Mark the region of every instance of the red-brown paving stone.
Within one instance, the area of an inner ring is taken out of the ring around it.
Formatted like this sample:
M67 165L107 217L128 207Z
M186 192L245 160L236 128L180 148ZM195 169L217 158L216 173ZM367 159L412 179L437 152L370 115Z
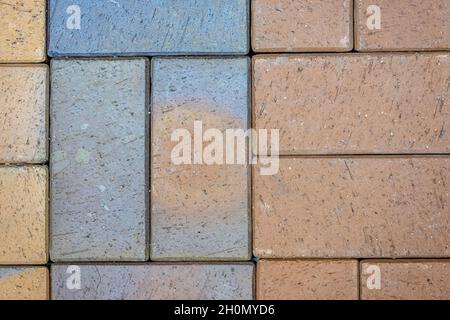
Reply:
M351 0L311 0L295 1L273 0L252 0L252 47L255 52L305 52L350 51L353 47L353 4Z
M435 50L450 49L450 1L444 0L355 0L355 46L357 51L406 51Z
M276 55L256 56L253 61L254 69L253 80L253 110L254 128L280 128L280 153L287 155L310 154L373 154L448 153L450 149L450 138L448 125L450 121L450 74L450 54L446 53L398 54L370 54Z
M14 265L45 264L48 260L48 190L48 172L47 167L8 167L0 166L0 265Z
M48 122L48 65L0 65L0 163L42 163L48 160L48 136L47 132Z
M271 258L292 258L299 257L322 258L326 257L335 258L348 257L352 258L425 257L450 257L450 157L382 157L326 158L304 157L302 158L280 158L280 172L272 176L262 176L254 169L253 181L254 253L256 257Z
M450 260L365 260L361 262L361 299L366 300L372 300L377 299L388 300L392 299L401 300L450 300Z
M257 264L257 299L262 300L328 300L332 299L347 300L354 300L358 299L358 269L359 265L357 260L260 260Z
M0 267L0 300L49 300L49 270L45 267Z

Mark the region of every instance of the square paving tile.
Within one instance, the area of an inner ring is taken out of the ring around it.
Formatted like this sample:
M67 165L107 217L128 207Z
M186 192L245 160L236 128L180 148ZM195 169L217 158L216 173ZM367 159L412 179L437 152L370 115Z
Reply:
M149 264L123 265L116 264L112 265L95 265L91 264L75 266L54 264L51 269L52 281L52 298L58 300L77 300L81 299L94 300L162 300L166 299L185 300L249 300L253 298L253 265L249 263L241 264L164 264L153 263Z

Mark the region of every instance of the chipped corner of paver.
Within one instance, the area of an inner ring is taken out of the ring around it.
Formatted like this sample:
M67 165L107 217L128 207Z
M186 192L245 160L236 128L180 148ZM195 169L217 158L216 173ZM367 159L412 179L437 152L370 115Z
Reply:
M114 264L106 265L86 264L80 265L56 264L51 266L52 296L55 300L74 299L137 299L160 300L167 299L202 300L229 299L249 300L253 299L254 283L253 264L225 263L203 263L199 264L191 263L148 263L146 264Z

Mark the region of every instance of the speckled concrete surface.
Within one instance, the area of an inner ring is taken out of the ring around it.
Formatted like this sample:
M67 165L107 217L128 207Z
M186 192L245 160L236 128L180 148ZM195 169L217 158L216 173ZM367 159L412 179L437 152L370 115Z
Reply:
M175 58L161 59L153 59L152 80L152 216L152 248L151 257L155 260L248 260L250 252L249 229L249 168L245 165L175 165L171 159L171 151L179 143L171 141L172 131L179 128L187 129L193 136L194 120L202 121L204 129L215 128L222 130L229 128L247 129L249 108L249 60L245 58L205 59Z
M443 260L363 260L361 263L361 299L366 300L450 300L450 260ZM372 285L372 277L380 276L380 286L378 289ZM378 270L374 271L374 265Z
M0 63L35 62L42 62L46 60L46 0L1 0L0 5Z
M334 257L378 257L382 258L397 257L450 257L450 157L386 158L382 157L358 158L281 158L280 163L280 172L273 176L261 176L254 173L253 188L254 254L259 257L278 258L311 257L317 258Z
M309 0L295 1L273 0L252 0L252 47L255 52L326 52L335 51L340 52L353 50L353 0Z
M8 167L0 166L0 265L11 264L9 265L45 264L48 260L48 172L46 166L15 167Z
M254 66L253 85L253 118L255 128L280 128L280 153L293 155L304 154L366 154L433 153L450 153L450 138L448 125L450 121L450 113L445 111L450 104L449 91L449 81L450 55L446 53L425 53L421 54L361 54L256 56L253 61Z
M248 34L248 25L249 7L248 0L157 0L147 1L133 0L101 1L79 0L75 3L71 0L50 0L49 56L133 55L146 54L150 55L167 54L247 54L249 45ZM81 14L80 29L67 29L68 20L72 15L67 13L67 7L77 4Z
M450 2L447 0L410 0L406 1L400 0L355 0L355 48L359 51L404 51L408 50L413 51L450 49ZM369 10L370 14L367 13L368 7L375 5L380 8L380 28L371 30L367 27L368 19L370 25L374 11Z
M51 131L51 194L52 236L51 259L55 261L109 261L113 260L136 261L145 261L148 257L148 176L147 172L148 160L148 102L149 80L148 59L52 60Z
M358 270L359 264L357 260L260 260L257 264L257 273L256 277L257 285L257 299L260 300L358 300Z
M131 299L148 300L180 299L185 300L248 300L253 298L253 263L243 264L154 264L132 265L80 265L80 290L72 290L67 287L66 283L71 274L66 272L68 265L53 265L51 269L52 283L52 298L58 300L66 299L71 300L85 299L90 300L108 300L112 299L127 300Z
M47 161L48 157L48 81L48 65L0 65L0 163L43 163Z
M0 267L0 300L45 300L49 299L49 273L47 268L43 267Z

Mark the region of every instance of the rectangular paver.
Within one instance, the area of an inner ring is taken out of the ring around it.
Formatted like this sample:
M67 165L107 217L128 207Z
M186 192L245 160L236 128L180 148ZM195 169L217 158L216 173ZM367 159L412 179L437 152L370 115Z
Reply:
M257 287L257 299L262 300L329 300L333 299L344 300L358 300L358 270L359 264L357 260L260 260L257 264L257 271L256 275Z
M445 153L450 152L450 137L449 133L450 113L446 111L450 106L450 92L449 81L450 55L446 53L425 53L421 54L345 54L257 56L253 61L254 66L253 97L253 118L255 128L280 128L280 153L287 155L312 154L378 154Z
M48 87L49 89L48 68L46 65L0 65L0 163L42 163L47 161L48 157Z
M56 261L70 261L77 260L100 261L123 260L139 261L146 260L148 256L148 166L148 102L150 85L149 80L148 59L52 60L51 131L51 197L52 235L51 260Z
M1 0L0 5L0 63L33 62L42 62L46 60L46 0Z
M261 176L255 169L253 182L254 254L259 257L278 258L310 257L314 258L367 257L387 258L392 257L450 257L450 251L450 161L450 157L385 157L325 158L305 157L303 158L281 158L279 174L271 176Z
M246 54L248 50L248 25L249 7L248 0L187 0L183 1L175 0L156 0L148 1L134 0L120 1L62 0L50 0L49 56L58 56L125 55L193 54Z
M62 265L52 265L51 271L52 285L52 299L61 300L77 300L82 299L93 300L97 299L102 300L165 300L169 299L198 300L248 300L253 298L253 264L152 264L130 265L82 265L78 266Z
M49 273L47 267L0 267L0 300L45 300L49 299Z
M177 129L187 130L191 140L202 139L203 133L195 133L194 127L197 120L204 133L209 129L216 129L223 133L228 129L246 129L248 125L249 101L249 60L245 58L162 58L153 60L152 75L152 194L151 257L155 260L248 260L250 248L249 233L249 167L244 164L229 165L220 163L208 164L203 162L203 150L199 152L202 164L195 164L194 148L185 151L188 155L189 162L178 163L172 159L172 155L183 141L177 134L172 142L172 138Z
M410 51L433 50L446 50L450 49L450 2L445 0L355 0L355 46L357 51Z
M45 264L48 260L48 181L48 171L45 166L21 167L8 167L0 166L0 265L10 264L8 265Z
M353 47L353 0L309 0L295 1L273 0L252 0L252 47L255 52L325 52L329 51L334 52L350 51Z
M366 300L450 300L450 260L365 260L361 262L361 299Z

